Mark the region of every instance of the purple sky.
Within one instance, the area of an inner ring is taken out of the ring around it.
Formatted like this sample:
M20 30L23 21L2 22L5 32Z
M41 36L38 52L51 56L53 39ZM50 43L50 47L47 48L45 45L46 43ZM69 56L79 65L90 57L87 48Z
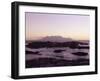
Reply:
M71 15L65 14L67 15L61 14L51 14L41 13L43 14L39 13L34 13L26 12L25 17L26 15L26 40L34 40L42 37L49 36L62 36L68 38L70 38L78 40L89 40L89 31L90 21L90 17L87 15Z

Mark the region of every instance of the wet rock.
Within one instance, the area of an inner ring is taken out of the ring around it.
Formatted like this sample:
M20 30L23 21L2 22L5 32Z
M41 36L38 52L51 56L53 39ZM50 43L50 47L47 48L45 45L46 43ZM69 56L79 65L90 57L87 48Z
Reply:
M71 53L78 56L84 56L88 55L88 53L82 52L74 52L76 53Z
M64 50L54 50L55 53L61 53L62 51L66 51Z

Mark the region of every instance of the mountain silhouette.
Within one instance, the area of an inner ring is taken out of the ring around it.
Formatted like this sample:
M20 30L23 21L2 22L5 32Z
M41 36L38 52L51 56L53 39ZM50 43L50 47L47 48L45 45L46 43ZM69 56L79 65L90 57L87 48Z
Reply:
M48 36L44 37L38 41L44 41L47 42L45 41L54 42L65 42L74 41L70 38L65 38L61 36Z

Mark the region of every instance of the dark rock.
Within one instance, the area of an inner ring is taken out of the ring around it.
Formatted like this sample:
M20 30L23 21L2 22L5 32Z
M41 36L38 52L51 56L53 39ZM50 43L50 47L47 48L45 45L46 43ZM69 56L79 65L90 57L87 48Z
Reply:
M30 54L34 52L31 51L26 51L26 54Z
M34 52L30 51L26 51L26 54L39 54L40 55L39 51Z
M61 53L62 51L66 51L64 50L54 50L55 53Z
M78 56L84 56L88 55L88 53L82 52L74 52L76 53L71 53Z

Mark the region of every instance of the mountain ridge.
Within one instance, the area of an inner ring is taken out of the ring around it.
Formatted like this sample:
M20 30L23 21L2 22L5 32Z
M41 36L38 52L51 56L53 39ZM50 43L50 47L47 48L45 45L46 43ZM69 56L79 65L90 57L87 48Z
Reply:
M61 36L47 36L42 38L38 41L42 41L47 42L45 41L52 42L67 42L72 41L74 40L70 38L66 38Z

